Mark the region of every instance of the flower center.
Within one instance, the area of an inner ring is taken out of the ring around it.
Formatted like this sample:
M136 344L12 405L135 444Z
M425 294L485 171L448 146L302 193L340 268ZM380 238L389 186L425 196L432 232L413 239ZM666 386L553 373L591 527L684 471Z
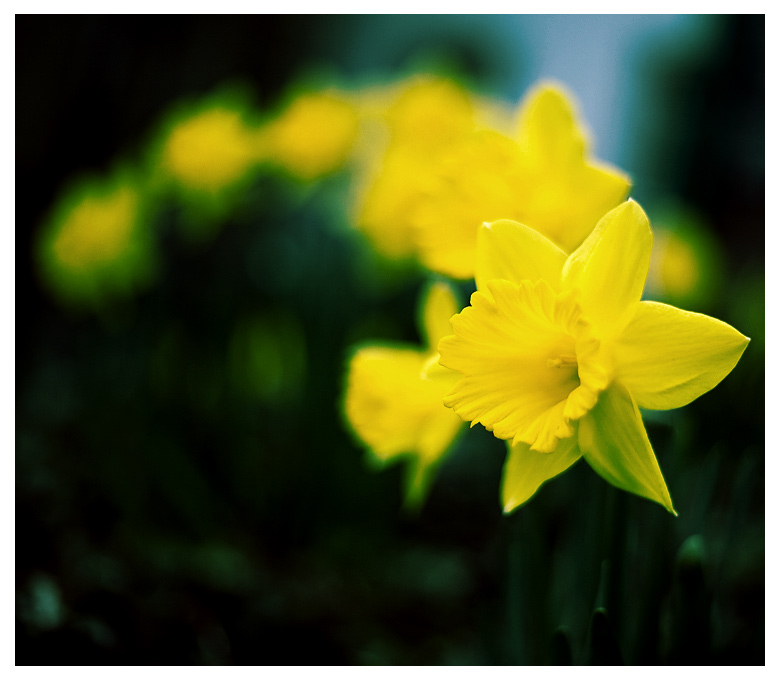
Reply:
M553 368L565 368L576 367L578 366L577 357L574 355L564 354L556 358L547 360L547 366Z

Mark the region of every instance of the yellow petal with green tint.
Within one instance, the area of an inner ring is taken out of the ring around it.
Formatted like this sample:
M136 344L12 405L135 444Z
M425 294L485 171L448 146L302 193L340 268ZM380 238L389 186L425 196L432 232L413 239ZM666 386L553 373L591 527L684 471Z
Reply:
M459 308L452 287L442 282L436 282L429 287L423 298L422 325L428 346L432 349L436 349L439 341L445 336L452 334L452 328L449 319L458 312Z
M637 312L620 337L615 347L616 362L619 368L619 379L629 390L640 407L651 409L671 409L685 405L713 388L733 369L750 341L730 325L708 316L685 311L662 303L644 301L639 304Z
M660 503L670 512L676 515L666 484L648 438L637 406L628 391L618 383L614 383L602 393L595 407L579 421L578 442L581 453L590 466L608 482L619 488Z
M502 479L502 501L504 512L508 513L529 500L544 483L566 470L581 457L575 436L565 439L561 439L552 453L542 453L532 450L527 444L520 442L514 445L508 445L508 455L504 467Z
M603 217L588 238L568 259L563 268L563 289L579 289L583 313L597 327L601 339L607 339L618 334L633 317L640 299L648 271L652 246L652 235L647 217L641 207L633 199L623 203Z
M562 268L566 261L566 254L557 246L539 232L515 221L503 219L490 223L484 223L479 229L477 239L476 268L476 283L479 290L485 291L487 282L493 279L504 279L518 284L525 279L533 281L545 279L555 291L559 291Z
M489 281L487 292L478 291L471 297L471 305L452 319L454 335L444 338L439 344L441 364L464 375L443 402L465 420L482 424L500 438L526 442L538 450L551 451L560 437L571 436L572 430L563 416L567 398L579 385L576 364L553 364L560 357L572 357L575 353L575 340L559 323L566 311L558 308L559 302L549 283L524 281L520 285L504 280Z
M345 405L347 419L359 437L371 450L376 458L383 461L405 454L416 454L428 461L433 461L443 454L456 435L461 423L460 419L442 404L444 396L451 388L457 378L456 374L438 374L435 378L423 379L421 373L424 365L429 358L429 353L408 349L372 346L359 349L354 355L349 364Z

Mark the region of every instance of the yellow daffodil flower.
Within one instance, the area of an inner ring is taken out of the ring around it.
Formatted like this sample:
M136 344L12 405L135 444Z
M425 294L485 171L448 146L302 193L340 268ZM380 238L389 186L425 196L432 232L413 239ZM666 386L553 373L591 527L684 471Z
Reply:
M359 120L357 108L346 96L327 91L303 94L296 97L284 111L264 128L258 137L259 155L278 164L293 175L305 180L311 180L338 169L345 163L351 152L357 136Z
M466 89L447 79L427 76L420 76L403 83L393 94L370 92L363 108L379 119L386 129L373 130L370 145L364 144L363 170L357 195L354 222L381 254L394 259L412 256L417 252L412 218L419 202L427 193L432 176L431 169L434 163L458 141L473 132L477 123L477 102ZM495 112L490 108L490 115L495 117ZM383 149L377 156L376 148Z
M185 217L176 223L185 239L198 241L213 236L222 224L226 216L233 211L259 166L260 159L257 147L258 127L252 111L250 93L238 90L224 90L195 103L183 102L176 104L161 123L149 148L149 186L158 196L173 195L184 210Z
M417 506L427 493L433 473L463 425L459 417L443 405L443 399L458 379L458 374L439 366L436 346L439 340L452 332L448 319L458 310L451 288L442 283L432 285L424 298L422 325L427 342L427 348L380 346L366 346L357 350L349 362L345 403L346 417L358 438L366 445L373 461L379 465L406 455L410 460L406 496L408 505Z
M225 105L216 105L197 112L174 125L163 145L161 164L173 179L189 189L213 194L233 185L244 177L249 169L255 162L255 154L253 149L254 135L251 127L246 124L242 110Z
M453 147L433 170L438 179L438 187L430 190L413 218L417 244L423 263L432 270L456 278L473 277L478 226L483 222L506 218L519 221L541 232L566 253L572 252L587 236L601 217L626 197L630 184L628 178L616 170L588 157L585 133L578 123L571 99L560 86L544 82L528 94L519 111L516 140L494 133L480 133Z
M64 301L75 305L98 306L113 295L126 293L149 282L156 268L156 254L152 237L145 218L146 202L139 183L133 173L122 169L107 179L88 179L76 185L62 196L40 233L37 242L37 256L40 274L52 292Z
M477 292L472 296L471 305L451 320L454 334L440 341L441 364L462 374L444 402L465 420L480 423L511 444L503 479L503 502L506 513L528 500L545 481L558 475L582 456L599 475L617 487L656 501L674 514L671 498L644 428L639 409L671 409L685 405L718 384L734 367L750 340L720 320L659 303L640 300L650 261L652 235L647 217L638 204L628 200L604 216L584 243L569 256L543 234L519 223L502 219L479 229L476 263Z

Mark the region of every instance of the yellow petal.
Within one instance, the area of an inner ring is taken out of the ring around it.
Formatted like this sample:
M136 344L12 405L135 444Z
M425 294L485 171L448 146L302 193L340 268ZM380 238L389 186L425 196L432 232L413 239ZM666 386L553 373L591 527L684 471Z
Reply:
M591 232L602 216L625 200L631 183L624 174L605 164L582 163L568 175L560 173L547 180L549 194L565 205L567 209L549 207L543 212L540 206L539 211L544 218L538 218L538 228L565 251L569 253L576 249Z
M490 223L485 223L479 229L477 239L476 270L476 283L479 290L485 290L487 281L493 279L505 279L519 284L522 279L536 280L545 279L555 291L559 290L562 269L566 259L565 253L539 232L515 221L503 219Z
M630 184L629 177L602 162L586 160L587 141L585 132L577 120L577 113L573 98L557 83L543 83L527 95L520 114L518 142L524 158L526 181L533 183L533 191L523 191L522 214L516 218L543 233L566 252L571 252L581 244L604 214L626 198Z
M393 147L386 153L377 171L363 179L364 185L358 192L355 221L357 227L367 236L378 251L390 258L403 258L414 254L416 247L413 230L414 226L412 218L429 182L429 164L407 149Z
M429 167L431 181L412 216L415 237L422 262L429 269L454 278L474 278L478 229L482 223L507 218L518 219L518 210L524 203L522 195L518 195L518 187L524 186L525 194L535 188L518 176L519 148L513 140L492 131L482 131L462 140Z
M439 344L442 365L464 374L444 402L465 420L482 424L500 438L526 442L538 450L551 451L560 437L571 435L571 429L563 417L568 396L579 386L576 365L554 365L555 358L575 355L575 340L561 325L561 318L568 313L571 321L575 315L560 308L554 290L544 281L534 283L523 281L520 285L504 280L489 281L487 292L476 292L471 299L472 305L451 319L455 335L444 338Z
M442 337L452 334L452 328L449 319L458 312L459 308L452 288L444 282L436 282L429 287L424 297L422 320L423 329L429 347L435 349Z
M637 406L626 389L618 383L614 383L601 394L595 407L579 421L578 439L580 451L590 466L608 482L619 488L660 503L670 512L676 515L666 484L648 438Z
M543 82L528 93L520 110L518 126L518 137L523 150L537 167L546 167L559 168L581 161L585 153L586 143L585 135L576 122L575 113L570 95L558 84L551 82Z
M641 296L648 270L652 245L652 235L647 217L636 201L628 200L604 216L584 243L568 259L563 268L563 289L576 288L580 290L580 298L583 312L597 328L602 339L613 337L621 331L634 315Z
M533 450L526 444L521 442L514 445L508 445L508 456L504 466L502 482L502 500L504 512L508 513L529 500L544 483L566 470L581 457L576 444L576 437L572 436L566 439L562 439L552 453L541 453Z
M457 83L447 79L422 76L411 79L405 86L397 100L390 108L388 115L393 144L407 146L422 156L428 156L445 148L474 128L474 115L472 98L469 92Z
M443 398L457 378L455 373L439 375L434 379L422 379L422 369L430 354L414 350L372 346L362 348L355 353L349 366L345 404L346 417L358 436L381 462L405 454L415 454L428 461L436 460L442 455L454 439L461 424L460 419L442 404Z
M683 406L713 388L733 369L750 341L730 325L708 316L685 311L661 303L644 301L640 303L635 316L623 332L615 347L615 354L619 379L629 390L640 407L652 409L669 409Z

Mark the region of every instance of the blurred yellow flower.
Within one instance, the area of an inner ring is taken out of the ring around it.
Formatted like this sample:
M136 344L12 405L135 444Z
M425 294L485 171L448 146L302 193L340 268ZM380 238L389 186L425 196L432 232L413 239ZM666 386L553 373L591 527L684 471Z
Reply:
M415 253L413 226L411 218L423 194L424 188L430 181L429 162L415 152L403 147L397 148L393 147L385 154L380 171L364 191L362 198L362 203L357 222L361 230L369 239L376 250L388 257L396 259L408 257Z
M112 261L126 249L129 243L130 234L135 223L138 197L136 190L127 185L120 185L114 192L106 195L88 195L76 206L62 224L59 232L52 244L55 256L65 266L75 270Z
M458 84L445 78L418 75L389 90L372 90L365 94L361 106L367 118L373 117L375 122L369 145L365 144L363 173L360 182L354 219L356 226L367 236L378 251L390 258L408 257L416 253L413 216L420 201L425 195L433 178L431 168L438 158L487 119L498 120L497 106L487 100L479 100ZM376 130L376 120L386 129Z
M222 104L198 112L180 121L173 127L164 143L161 161L163 167L173 179L188 188L209 193L216 193L242 179L255 162L254 133L244 120L242 111Z
M519 111L516 140L494 133L479 133L454 146L432 170L438 182L434 189L428 188L413 218L417 244L423 264L434 271L457 278L471 278L474 274L474 259L478 227L482 222L500 219L514 219L540 231L567 253L573 251L585 238L602 215L626 197L630 184L626 176L604 164L588 159L585 135L577 121L570 96L558 85L543 82L528 93Z
M144 216L144 199L138 183L129 172L121 171L111 178L86 180L63 195L40 232L36 246L40 274L52 291L63 300L76 304L96 305L118 292L125 292L147 282L153 271L156 261L152 239Z
M358 133L359 121L357 108L348 97L337 92L325 91L298 95L283 112L263 128L257 142L259 155L278 164L290 173L304 180L311 180L338 169L345 163L352 151Z
M649 265L652 237L647 217L636 202L627 201L604 216L584 243L569 256L539 232L517 222L502 220L479 229L476 279L478 288L468 308L452 319L454 334L440 341L441 364L463 375L444 401L465 420L481 424L511 444L503 481L503 503L507 512L528 500L545 481L562 472L582 456L596 472L613 485L657 502L674 513L671 499L642 422L638 408L665 409L681 407L714 387L733 369L750 340L730 326L716 319L655 302L640 301Z
M719 291L726 281L722 274L725 264L721 247L715 235L699 217L684 207L672 205L661 206L654 231L655 239L646 289L653 296L673 304L694 305L705 309L719 298Z
M357 436L368 448L369 454L375 462L382 464L400 457L408 457L409 465L406 489L407 503L414 507L424 499L436 468L462 427L460 418L443 405L443 398L458 378L457 374L440 366L435 348L440 338L452 332L448 319L458 310L452 290L442 282L431 286L424 298L422 325L427 344L424 349L374 345L362 347L356 351L349 362L345 403L346 417Z
M426 158L431 154L436 154L474 129L475 115L473 98L468 91L449 79L424 76L418 76L405 83L396 101L388 108L387 119L390 131L390 143L394 146L406 147L420 156Z

